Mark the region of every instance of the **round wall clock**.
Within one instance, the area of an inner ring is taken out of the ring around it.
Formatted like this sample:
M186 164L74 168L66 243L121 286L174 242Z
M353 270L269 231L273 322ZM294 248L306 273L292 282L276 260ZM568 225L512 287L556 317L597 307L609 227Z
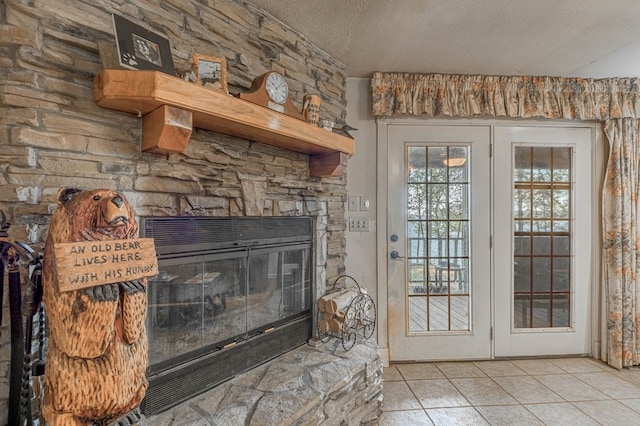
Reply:
M288 115L303 120L305 119L295 107L290 97L288 85L283 75L276 71L268 71L254 79L249 92L237 94L239 98Z

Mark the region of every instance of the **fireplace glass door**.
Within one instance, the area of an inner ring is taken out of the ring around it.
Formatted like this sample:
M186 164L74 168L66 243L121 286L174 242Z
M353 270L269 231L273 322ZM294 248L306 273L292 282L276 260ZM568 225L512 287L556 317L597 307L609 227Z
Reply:
M180 363L205 351L217 350L232 346L255 335L269 332L282 321L293 318L310 310L310 298L311 276L309 268L310 246L295 244L265 248L233 250L209 255L169 258L159 262L160 274L149 281L148 333L149 337L149 358L151 370L167 368L166 363Z

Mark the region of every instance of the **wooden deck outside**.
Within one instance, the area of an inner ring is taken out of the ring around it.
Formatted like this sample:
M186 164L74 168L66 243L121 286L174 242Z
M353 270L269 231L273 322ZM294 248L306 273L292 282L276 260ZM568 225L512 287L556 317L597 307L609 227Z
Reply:
M440 295L414 296L409 297L409 332L438 331L464 331L470 329L470 312L469 295L447 294ZM539 305L533 305L533 324L542 327L549 324L549 304ZM553 309L553 324L557 327L568 327L570 323L569 308L558 307ZM516 326L526 328L525 325L529 323L528 309L519 309L517 313Z

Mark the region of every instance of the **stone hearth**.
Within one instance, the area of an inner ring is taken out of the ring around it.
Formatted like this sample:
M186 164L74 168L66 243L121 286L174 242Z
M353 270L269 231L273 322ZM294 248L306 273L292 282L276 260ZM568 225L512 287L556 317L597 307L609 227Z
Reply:
M303 345L244 374L239 375L206 393L192 399L161 414L147 418L147 423L154 426L185 425L250 425L254 426L315 425L356 425L373 423L382 411L383 366L377 345L372 339L358 341L351 350L345 352L337 338L315 347Z

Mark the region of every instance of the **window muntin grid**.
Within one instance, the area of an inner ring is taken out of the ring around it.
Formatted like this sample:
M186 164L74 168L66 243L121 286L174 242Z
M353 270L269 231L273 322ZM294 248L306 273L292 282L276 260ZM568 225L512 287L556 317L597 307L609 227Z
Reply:
M573 149L568 147L514 146L513 192L513 300L514 304L513 327L519 329L571 327L571 263L572 241L571 223L572 217L572 165Z
M471 298L469 253L470 243L470 183L469 146L436 144L438 145L407 146L407 186L407 263L408 326L409 332L456 331L469 331Z

